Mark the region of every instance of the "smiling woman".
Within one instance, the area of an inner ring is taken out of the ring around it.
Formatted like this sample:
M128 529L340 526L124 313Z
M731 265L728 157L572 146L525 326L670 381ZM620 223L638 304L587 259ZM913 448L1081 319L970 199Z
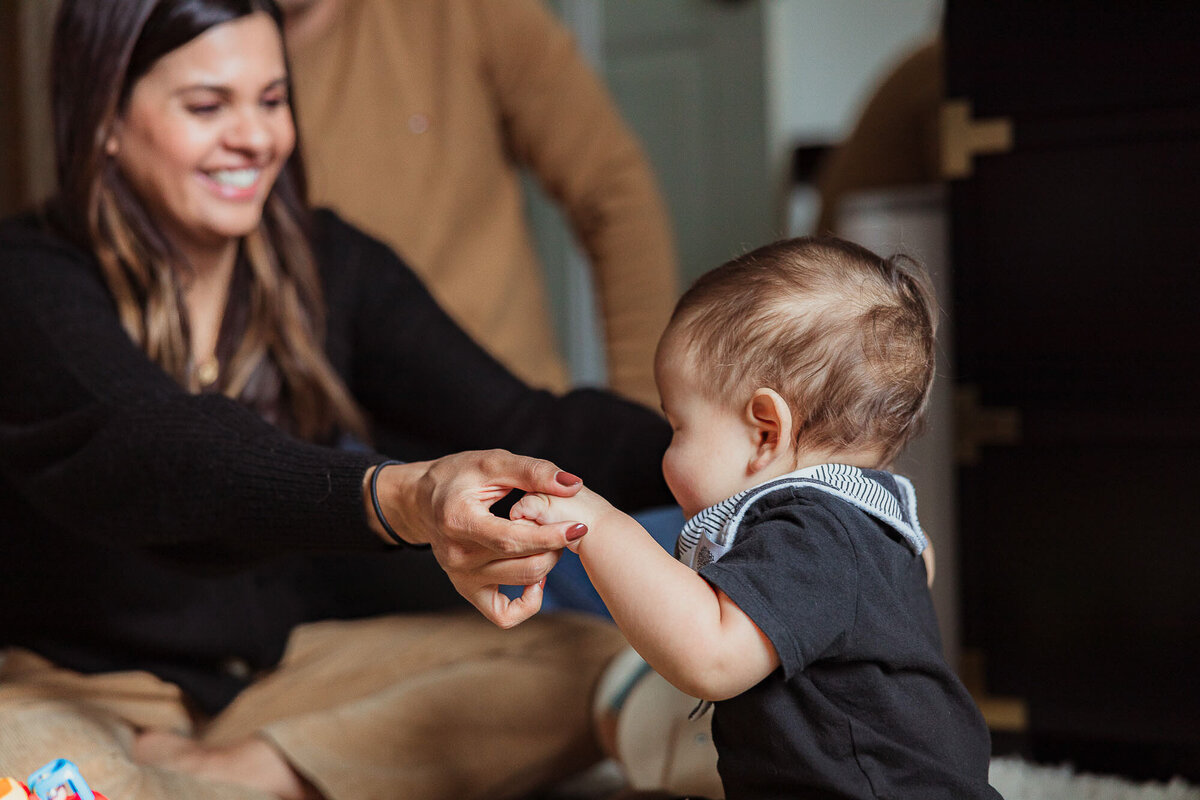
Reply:
M514 489L567 496L587 482L634 510L669 501L658 467L670 431L655 413L603 392L583 390L557 396L528 388L454 325L397 255L328 211L307 209L280 15L272 0L62 0L52 56L58 188L45 209L0 224L0 563L16 565L9 589L38 602L0 604L0 763L20 775L65 752L106 795L132 800L316 796L499 797L529 792L599 758L590 716L590 689L623 640L609 623L574 617L532 617L541 607L543 578L578 531L571 523L537 529L496 517L489 509ZM499 585L527 587L511 601ZM413 446L435 435L437 452Z
M211 29L152 63L145 75L137 76L105 143L105 152L114 158L121 175L148 208L160 230L190 269L182 291L190 343L190 374L203 388L215 384L220 376L218 336L240 238L257 232L267 196L295 146L295 131L288 103L287 75L279 29L268 15L261 11Z
M293 148L296 136L288 108L287 80L280 36L271 18L262 11L210 30L158 60L146 75L137 80L105 146L133 188L156 212L157 219L199 272L233 259L232 245L258 227L266 197Z
M119 15L126 26L140 23L140 36L125 43L127 64L121 84L94 85L112 70L80 62L105 56L74 49L79 34L63 28L82 24L80 12L61 15L54 68L56 149L62 190L58 204L74 235L92 242L127 333L184 386L237 397L286 430L307 438L326 435L336 427L364 437L366 426L359 408L322 352L318 335L325 311L316 265L305 241L304 179L298 153L278 9L262 0L218 2L128 3L130 9L93 12ZM263 295L251 308L249 296L229 292L238 263ZM226 318L245 324L241 335L221 334ZM101 153L97 138L80 133L91 129L103 132ZM285 387L294 402L278 402Z

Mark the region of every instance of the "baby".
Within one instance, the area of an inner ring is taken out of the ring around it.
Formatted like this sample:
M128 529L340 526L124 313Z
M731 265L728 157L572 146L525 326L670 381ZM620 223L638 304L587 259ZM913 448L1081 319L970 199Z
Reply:
M662 464L667 483L688 518L672 558L632 519L586 488L571 499L528 494L512 510L513 518L542 523L579 520L589 531L573 547L627 640L657 672L688 695L716 702L712 729L727 799L817 797L999 798L986 780L991 746L986 726L969 695L943 659L923 555L927 547L910 482L885 470L922 423L934 373L935 300L925 271L907 257L882 258L859 246L834 238L800 238L769 244L706 273L683 295L657 348L656 377L664 412L675 433Z

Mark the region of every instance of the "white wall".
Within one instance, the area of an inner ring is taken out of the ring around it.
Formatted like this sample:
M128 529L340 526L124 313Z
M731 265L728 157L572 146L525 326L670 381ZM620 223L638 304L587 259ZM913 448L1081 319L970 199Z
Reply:
M766 0L766 46L769 143L772 168L777 175L786 170L792 146L799 144L836 142L850 131L861 107L879 80L911 49L936 33L941 21L943 0Z

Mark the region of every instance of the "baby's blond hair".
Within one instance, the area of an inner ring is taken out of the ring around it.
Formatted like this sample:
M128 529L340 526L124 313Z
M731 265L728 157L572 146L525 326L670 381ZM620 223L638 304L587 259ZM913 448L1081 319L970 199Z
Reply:
M662 340L679 343L708 399L738 409L759 386L776 390L788 404L796 422L795 446L821 450L875 450L881 453L880 466L889 464L921 427L934 376L937 309L931 282L925 270L914 260L900 254L885 259L856 244L832 237L806 237L779 241L754 250L703 275L680 299Z

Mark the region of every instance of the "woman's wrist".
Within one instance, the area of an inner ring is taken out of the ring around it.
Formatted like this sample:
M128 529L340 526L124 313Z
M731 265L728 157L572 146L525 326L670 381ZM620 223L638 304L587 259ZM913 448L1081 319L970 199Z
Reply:
M410 523L414 518L413 510L417 504L415 499L417 482L425 472L426 465L422 463L410 463L388 460L368 469L363 480L364 504L368 525L381 539L389 544L407 547L428 547L428 543L419 538L421 526Z

